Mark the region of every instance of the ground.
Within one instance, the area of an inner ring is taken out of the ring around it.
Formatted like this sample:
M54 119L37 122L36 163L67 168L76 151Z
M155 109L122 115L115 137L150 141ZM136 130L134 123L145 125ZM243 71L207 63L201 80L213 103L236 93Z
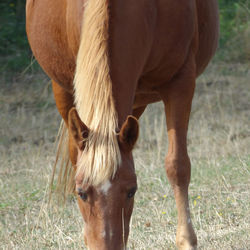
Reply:
M0 249L76 249L83 248L82 231L82 219L73 196L68 199L65 206L54 204L49 207L47 194L52 167L55 159L55 140L60 121L54 102L49 79L41 73L27 73L16 78L4 75L0 76L0 225ZM249 82L250 72L248 65L237 64L229 65L214 63L208 69L205 74L198 79L189 128L188 147L192 165L192 176L189 193L193 222L198 238L199 249L232 249L243 250L250 249L250 219L249 215L250 207L250 174L250 126L250 86ZM139 189L136 195L128 247L132 249L175 249L176 211L172 191L166 177L164 167L164 159L167 149L167 140L164 114L162 104L150 105L140 120L141 132L134 154Z

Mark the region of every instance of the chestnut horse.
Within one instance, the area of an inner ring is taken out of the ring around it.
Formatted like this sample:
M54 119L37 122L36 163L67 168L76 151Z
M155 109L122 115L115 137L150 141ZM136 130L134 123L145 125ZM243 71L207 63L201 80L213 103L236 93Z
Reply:
M74 184L78 199L78 204L85 223L84 239L89 249L100 249L117 250L126 248L129 231L129 225L137 185L132 154L132 150L138 136L138 120L148 104L159 101L164 101L169 145L165 163L167 176L173 189L178 212L178 221L176 241L179 249L196 249L197 239L191 222L188 198L188 188L190 180L190 161L188 156L186 139L191 105L197 76L202 73L216 50L219 30L217 0L77 0L73 1L61 0L27 0L27 33L31 48L40 65L52 80L53 90L57 107L66 125L69 136L69 154L72 165L71 169L74 174Z

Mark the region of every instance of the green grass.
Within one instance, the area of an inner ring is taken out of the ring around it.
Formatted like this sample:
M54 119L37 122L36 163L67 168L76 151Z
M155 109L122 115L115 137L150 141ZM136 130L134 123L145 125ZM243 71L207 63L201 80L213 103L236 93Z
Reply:
M198 237L199 249L234 249L243 250L250 249L250 223L249 210L250 184L249 180L250 162L249 150L250 146L250 108L249 104L250 92L249 80L250 72L247 65L228 65L212 64L204 75L199 78L193 104L189 130L188 143L189 154L192 162L192 178L189 191L190 195L190 204L194 226ZM60 119L55 107L48 79L42 74L30 74L12 80L8 86L5 75L0 80L0 118L0 249L78 249L83 247L82 232L82 219L74 199L69 199L64 206L56 204L49 206L47 194L51 171L55 156L54 149L54 143ZM164 166L164 158L167 151L167 141L165 121L163 106L159 103L148 107L140 122L141 129L139 141L135 149L134 154L139 189L136 195L136 200L132 220L129 241L129 249L175 249L176 211L172 191L166 177Z

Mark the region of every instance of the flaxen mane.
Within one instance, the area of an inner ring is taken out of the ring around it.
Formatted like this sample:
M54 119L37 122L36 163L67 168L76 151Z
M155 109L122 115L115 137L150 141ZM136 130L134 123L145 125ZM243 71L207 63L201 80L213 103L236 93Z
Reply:
M108 54L108 33L109 25L108 0L87 0L84 12L80 45L77 58L76 72L74 81L75 99L76 108L82 121L89 127L90 131L85 148L78 165L77 173L84 172L84 177L83 182L93 185L98 185L114 175L120 162L120 153L116 136L117 118L112 92L112 83L110 77Z

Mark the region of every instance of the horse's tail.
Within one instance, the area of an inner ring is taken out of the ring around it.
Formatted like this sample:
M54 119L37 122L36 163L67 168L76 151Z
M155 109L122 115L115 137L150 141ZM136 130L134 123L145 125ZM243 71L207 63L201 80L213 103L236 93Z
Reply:
M117 123L117 116L112 93L112 84L110 76L108 53L108 37L109 23L108 0L87 0L84 11L80 45L77 58L75 78L74 80L75 104L81 120L89 127L90 131L88 139L83 153L78 165L78 172L84 172L84 177L83 182L94 185L100 184L114 175L120 162L120 153L116 135Z

